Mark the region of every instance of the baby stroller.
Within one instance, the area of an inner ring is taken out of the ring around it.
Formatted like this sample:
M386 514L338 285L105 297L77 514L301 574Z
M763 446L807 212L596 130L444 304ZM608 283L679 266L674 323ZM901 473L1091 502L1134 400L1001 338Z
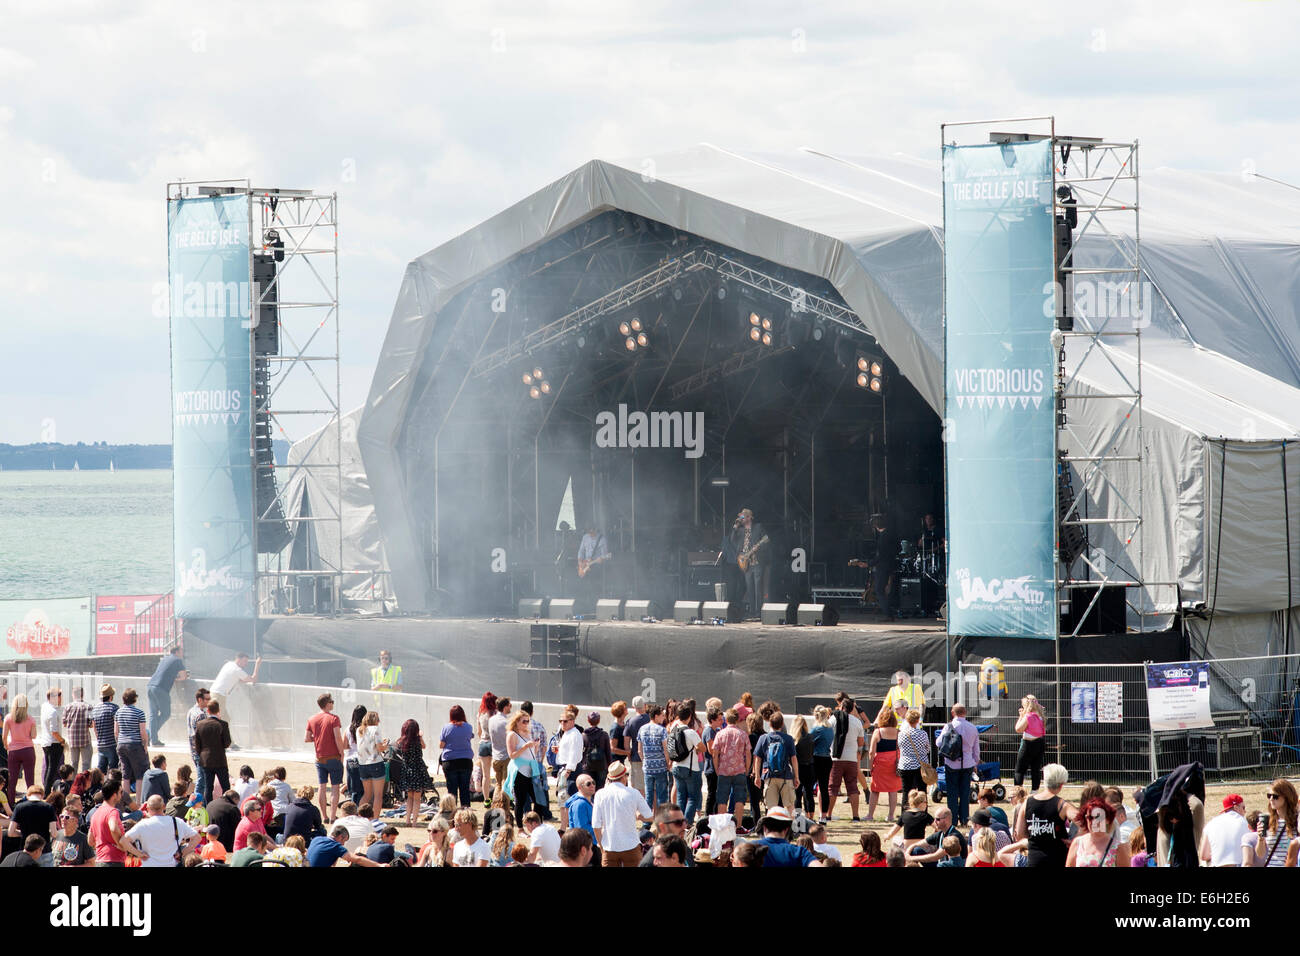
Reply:
M399 807L405 804L407 793L401 786L405 768L405 761L395 749L390 747L385 756L385 782L384 797L385 807ZM440 797L435 784L431 783L431 788L421 792L420 804L422 813L436 810ZM431 802L433 807L427 807ZM431 792L432 800L428 797Z
M991 788L997 800L1003 800L1006 794L1005 787L1000 782L1001 764L1000 760L979 762L974 769L971 781L971 802L975 803L979 791L985 787ZM937 782L930 788L929 794L931 802L940 803L946 801L946 768L941 758L936 765ZM977 731L981 734L991 729L994 725L976 725Z

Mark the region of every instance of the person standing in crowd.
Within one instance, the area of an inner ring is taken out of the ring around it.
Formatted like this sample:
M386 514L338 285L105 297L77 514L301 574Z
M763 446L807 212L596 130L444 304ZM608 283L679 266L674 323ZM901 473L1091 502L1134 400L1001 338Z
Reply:
M476 719L478 746L477 754L482 780L482 795L485 808L490 802L490 784L492 769L492 747L490 737L490 722L497 712L497 696L490 691L485 693L481 699Z
M371 669L371 691L380 692L392 692L401 693L403 689L403 678L401 665L392 665L391 651L382 649L379 653L379 664Z
M542 772L538 753L540 746L530 733L529 726L531 722L529 714L522 709L509 719L507 727L506 748L512 771L514 812L516 828L522 829L524 815L532 810L534 802L534 778L538 772Z
M18 780L18 773L22 773L29 788L34 783L35 773L35 754L36 722L29 714L29 703L26 694L19 694L14 697L11 712L3 721L3 745L8 755L7 762L8 778L7 799L11 806L14 802L14 788Z
M424 793L434 786L423 755L426 745L417 721L408 718L402 725L396 747L397 753L402 760L401 778L397 783L406 795L406 825L412 827L418 826L418 816Z
M320 810L323 823L332 823L337 816L344 771L343 759L346 748L344 743L340 719L333 712L335 703L330 693L322 693L317 700L319 711L307 720L305 742L313 742L320 797ZM327 788L331 794L327 800Z
M1027 773L1031 780L1031 790L1035 791L1039 789L1044 764L1045 746L1045 729L1044 710L1034 695L1027 695L1021 700L1015 730L1022 735L1014 772L1014 781L1016 786L1022 786Z
M738 702L734 705L742 721L747 721L748 717L754 710L754 704L751 692L743 692L740 696Z
M385 767L384 754L388 748L388 740L381 738L379 727L380 717L378 711L371 710L364 716L362 725L357 731L357 745L359 773L363 788L363 803L369 804L377 811L382 810L385 781Z
M1076 808L1060 796L1060 791L1068 781L1068 771L1060 764L1049 764L1043 767L1043 789L1026 798L1024 811L1015 834L1016 840L1028 840L1026 866L1056 868L1064 867L1068 851L1068 821L1077 814Z
M647 719L637 732L637 744L642 760L647 802L654 809L669 801L668 763L666 753L666 731L664 725L664 713L658 705L652 704L647 709Z
M979 732L966 718L966 707L959 703L952 706L949 728L961 738L961 754L957 759L945 758L947 803L956 823L961 826L966 826L969 820L970 786L971 777L980 760Z
M719 698L711 698L706 703L705 727L701 736L705 746L703 756L704 774L703 778L705 795L703 813L706 818L715 814L718 802L718 784L716 770L712 757L712 741L721 730L726 727Z
M899 733L896 718L896 711L883 707L877 717L868 748L868 761L871 771L867 822L873 822L880 794L888 794L888 820L894 820L898 797L902 784L898 772L899 755L898 746Z
M914 709L909 709L906 715L906 721L898 733L898 767L903 806L907 805L908 796L912 790L923 790L925 786L921 770L922 764L930 762L929 737L920 725L921 711Z
M231 789L227 759L227 752L231 744L231 737L228 723L220 716L220 705L216 699L209 701L207 716L196 723L194 740L191 747L198 756L204 782L202 798L205 803L210 802L216 785L220 786L219 794Z
M704 745L700 736L691 726L695 721L695 715L689 702L683 702L677 707L676 719L667 731L666 753L671 763L671 772L677 788L678 799L683 805L688 827L693 825L696 814L701 811L702 755Z
M905 703L908 709L915 709L923 712L925 708L925 696L919 684L911 682L909 673L900 669L893 676L894 683L885 697L883 704L885 708L894 709L899 702Z
M1212 867L1240 867L1242 863L1242 839L1248 832L1245 814L1244 798L1237 794L1230 794L1222 800L1222 812L1204 827L1200 851L1200 860Z
M609 733L611 761L621 761L626 764L630 762L630 749L625 720L628 708L625 701L620 700L611 705L610 709L613 725Z
M147 854L128 839L122 827L122 821L119 805L122 797L121 784L118 780L111 778L105 781L101 790L101 802L95 812L89 828L89 840L95 848L96 867L124 867L127 855L144 860Z
M355 803L362 802L364 795L364 789L360 776L356 739L368 709L363 705L356 705L353 711L348 729L344 736L345 748L345 763L348 799Z
M149 738L145 713L135 706L138 696L134 688L128 688L123 695L122 705L116 713L116 730L117 748L124 781L128 787L128 795L135 793L136 784L143 776L148 766L148 752Z
M610 737L599 725L600 713L592 710L588 715L588 726L583 732L583 756L579 768L579 773L586 773L592 776L598 790L603 787L611 760Z
M117 750L116 725L115 717L119 707L113 700L116 690L109 684L105 683L100 688L101 702L92 710L91 718L95 736L97 754L96 767L104 774L120 765Z
M147 686L146 695L148 709L148 726L151 739L155 746L161 747L165 746L160 737L161 728L171 716L171 694L174 683L178 680L186 680L189 676L181 656L181 646L175 643L167 654L163 655Z
M1117 867L1130 867L1130 851L1127 843L1120 839L1114 825L1116 809L1103 799L1094 797L1086 801L1075 816L1079 832L1069 845L1065 866L1070 868Z
M542 772L539 785L535 785L534 798L534 810L544 819L550 819L552 815L549 806L549 787L546 772L546 760L548 737L543 721L534 716L534 707L532 701L526 700L520 704L520 710L528 715L529 719L528 727L531 738L538 744L535 754Z
M459 805L468 807L470 803L470 783L474 753L472 745L473 730L467 721L464 709L459 705L452 705L449 711L449 722L443 726L439 737L440 759L448 793L456 799Z
M491 765L494 790L500 790L503 786L509 762L506 740L512 707L512 701L507 697L497 698L495 713L488 722L488 738L491 743ZM488 791L488 778L484 777L483 791L486 797Z
M575 779L575 793L565 802L566 820L563 830L578 829L587 831L594 840L595 834L592 824L593 801L596 790L594 782L588 774L578 774Z
M560 768L557 777L557 794L561 793L570 798L576 791L578 767L583 758L583 735L576 725L577 715L575 710L567 708L561 716L560 727L561 735L557 747L557 761ZM568 826L562 820L562 827ZM565 801L561 800L562 806Z
M606 867L635 867L639 865L641 857L637 820L649 822L654 814L641 794L626 785L628 771L623 761L615 761L608 769L607 785L596 793L593 809L592 822L595 840L602 847L601 866Z
M760 737L753 754L753 774L755 783L763 788L763 804L769 811L779 806L792 813L795 805L795 793L799 784L798 767L794 740L784 730L784 716L777 711L772 713L770 720L771 730Z
M78 686L72 689L73 700L64 707L62 720L67 742L67 761L79 772L91 769L92 749L90 735L90 706L84 699L84 687Z
M816 782L814 756L816 742L810 731L806 717L799 715L792 721L792 737L794 741L799 783L795 796L796 807L801 807L808 818L813 819L816 812Z
M648 803L651 799L645 784L645 777L638 736L641 729L649 719L646 713L647 707L646 699L638 695L633 698L632 707L635 712L627 721L624 732L629 753L628 760L631 787L645 795Z
M1268 814L1260 816L1253 848L1247 845L1243 854L1243 866L1276 867L1295 868L1300 854L1300 842L1297 838L1297 791L1291 782L1283 778L1275 779L1265 795L1268 805Z
M198 722L207 717L207 706L211 699L211 694L207 688L200 687L195 690L195 704L186 712L187 740L191 751L192 765L195 769L196 775L196 791L201 797L204 793L207 784L206 777L198 752L194 750L195 730Z
M743 832L744 811L748 795L748 786L752 755L748 733L740 728L741 718L736 708L729 708L725 715L726 726L719 730L709 743L715 772L717 791L717 807L720 812L728 812L733 815L738 833Z
M228 698L238 684L252 685L256 683L262 659L259 655L255 660L255 665L251 675L245 671L250 656L244 652L239 652L234 659L223 664L211 686L212 697L220 706L221 712L229 723L233 721L233 715L228 703ZM230 750L240 749L232 744Z
M834 728L831 722L831 710L823 705L818 705L813 712L814 723L810 732L813 739L813 767L820 804L819 822L826 822L830 803L829 781L833 762L831 754L834 743Z
M856 704L852 697L842 693L838 695L839 705L832 715L833 734L832 755L833 760L830 774L829 785L830 798L824 822L830 822L833 818L834 808L838 798L840 785L843 782L851 809L853 822L859 822L859 791L858 787L859 757L866 743L863 723L856 715Z
M62 711L63 695L62 690L56 687L48 690L45 701L42 706L39 733L34 744L42 748L44 763L42 782L46 792L52 792L59 767L63 762L65 739L62 734Z

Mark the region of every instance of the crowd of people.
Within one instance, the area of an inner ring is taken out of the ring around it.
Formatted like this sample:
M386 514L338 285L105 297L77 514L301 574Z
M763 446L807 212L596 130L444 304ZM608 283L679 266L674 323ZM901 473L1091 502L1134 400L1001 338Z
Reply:
M721 700L617 701L605 713L568 706L553 730L534 717L533 703L485 692L472 719L459 705L430 741L414 719L402 720L395 740L385 735L379 710L358 705L343 723L330 693L321 694L302 738L314 748L317 784L293 788L282 765L257 773L245 763L231 779L229 756L235 750L221 700L201 686L186 717L191 761L171 772L164 754L148 752L169 712L150 681L147 714L137 706L138 692L104 685L93 709L76 687L68 704L51 688L37 718L24 695L16 696L2 724L6 758L0 788L3 866L420 866L913 866L960 867L1296 866L1299 849L1296 787L1275 779L1267 791L1268 812L1247 814L1240 795L1225 797L1221 814L1206 822L1203 778L1181 770L1131 794L1087 780L1075 801L1061 796L1069 775L1060 764L1043 764L1043 708L1032 696L1022 700L1016 729L1023 739L1007 804L987 787L972 794L971 775L980 760L978 731L957 704L935 739L919 724L925 699L901 672L873 716L847 693L806 715L787 716L775 700L756 705L748 693L728 707ZM845 857L827 835L843 798L854 823L880 823L888 832L862 827L857 851ZM389 657L372 677L381 692L402 686ZM169 684L185 671L178 655L167 655L155 675ZM946 803L932 804L928 789L938 777L932 759L944 769ZM419 846L403 840L399 822L409 829L428 823ZM446 787L439 796L429 764L439 767ZM34 780L37 747L44 759L41 781Z

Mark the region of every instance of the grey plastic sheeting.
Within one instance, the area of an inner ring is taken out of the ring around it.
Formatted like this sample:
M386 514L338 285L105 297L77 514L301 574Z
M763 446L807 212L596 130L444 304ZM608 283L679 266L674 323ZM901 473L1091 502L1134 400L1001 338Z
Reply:
M978 662L987 656L999 656L1007 663L1052 662L1053 642L998 638L954 639L950 659L943 631L862 631L849 628L717 627L666 624L580 623L579 659L590 667L595 701L631 700L653 682L655 699L719 696L729 704L747 690L760 700L770 698L792 708L795 696L833 696L838 690L885 695L895 671L955 672L959 661ZM531 623L441 619L350 619L297 618L267 622L259 637L259 651L268 657L345 659L349 677L364 687L381 647L392 651L394 663L402 665L407 692L475 698L487 690L514 696L518 668L529 664ZM1166 633L1067 639L1062 642L1062 662L1074 663L1185 659L1181 634ZM219 666L231 650L250 645L248 623L208 621L186 626L187 664L197 667Z
M399 603L408 612L432 607L431 588L398 449L422 356L439 325L439 311L454 295L491 269L605 210L622 209L830 281L934 410L943 408L941 179L938 163L906 157L838 157L805 149L772 155L701 146L624 163L593 160L408 264L359 428L359 440ZM1143 344L1143 383L1147 450L1144 579L1177 583L1191 600L1207 594L1207 550L1218 531L1207 502L1208 437L1245 445L1300 437L1300 324L1295 287L1300 254L1300 204L1294 191L1262 179L1157 169L1142 175L1144 275L1158 293ZM1218 606L1250 611L1275 611L1287 602L1273 572L1255 578L1252 559L1273 549L1284 490L1281 470L1258 471L1230 453L1225 488L1269 508L1270 529L1252 539L1248 526L1224 538L1240 574L1219 581ZM1081 401L1073 414L1088 443L1099 449L1130 409L1127 401ZM1118 347L1095 352L1079 373L1079 382L1100 392L1115 391L1109 352L1118 366L1133 361ZM1114 249L1084 240L1076 251L1080 266L1114 260ZM1166 615L1175 609L1176 589L1152 589L1147 604ZM1098 496L1137 499L1134 473ZM1300 499L1300 474L1288 469L1285 497ZM1138 565L1136 545L1116 551L1122 564Z

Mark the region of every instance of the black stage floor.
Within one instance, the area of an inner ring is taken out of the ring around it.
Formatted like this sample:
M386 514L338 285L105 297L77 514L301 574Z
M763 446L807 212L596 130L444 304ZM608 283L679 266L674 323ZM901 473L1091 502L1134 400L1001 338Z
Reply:
M721 698L729 703L747 690L758 700L773 698L791 708L795 697L832 697L838 690L884 695L892 673L900 669L942 674L960 662L998 656L1007 663L1052 661L1053 642L998 638L953 638L950 646L942 624L934 619L877 623L849 620L832 627L766 626L756 622L719 625L625 622L566 622L578 630L578 668L589 668L590 700L562 696L563 702L606 703L640 694L661 701L670 697ZM258 651L270 660L280 658L342 661L345 673L363 687L380 648L388 648L403 669L407 692L477 697L487 690L517 696L520 668L530 664L531 621L341 615L337 617L293 616L259 621ZM1062 641L1062 662L1114 662L1178 660L1185 654L1181 634L1165 632L1067 639ZM216 670L232 648L249 648L252 633L248 621L186 620L185 647L188 666L201 672Z

